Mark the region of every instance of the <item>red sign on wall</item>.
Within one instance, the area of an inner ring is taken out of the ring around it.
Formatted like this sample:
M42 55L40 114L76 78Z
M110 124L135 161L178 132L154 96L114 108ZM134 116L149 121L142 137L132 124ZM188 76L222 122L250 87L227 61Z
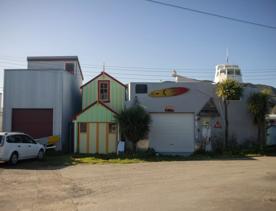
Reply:
M214 126L214 128L222 128L221 123L218 121L217 120Z
M165 107L164 111L167 112L174 112L174 106L170 105L169 105L165 106Z

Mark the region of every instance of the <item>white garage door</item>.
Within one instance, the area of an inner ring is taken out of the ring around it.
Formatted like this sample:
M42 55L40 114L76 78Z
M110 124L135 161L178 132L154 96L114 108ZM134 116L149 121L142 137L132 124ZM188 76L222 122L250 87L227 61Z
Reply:
M178 153L193 152L194 150L194 113L159 113L157 114L151 114L152 120L151 128L149 136L150 143L150 147L154 149L158 152L174 152Z

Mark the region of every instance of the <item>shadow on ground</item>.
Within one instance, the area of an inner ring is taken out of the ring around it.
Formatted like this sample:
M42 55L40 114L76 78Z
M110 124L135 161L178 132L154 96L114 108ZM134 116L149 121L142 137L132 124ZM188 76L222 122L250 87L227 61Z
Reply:
M69 166L74 165L74 160L72 156L68 154L58 154L54 155L50 154L51 155L46 155L44 159L41 161L40 161L36 159L23 160L19 161L16 165L12 165L7 162L5 163L0 163L0 169L17 169L36 170L55 170L63 168Z
M217 161L236 160L255 160L254 156L258 156L256 155L251 156L247 155L240 155L225 154L221 155L207 154L195 154L187 157L181 156L158 155L138 154L121 155L111 154L106 155L92 154L82 154L78 155L57 153L58 152L48 152L45 157L44 160L40 161L36 160L36 159L20 161L17 165L13 166L8 163L0 163L0 169L15 169L38 170L55 170L78 164L129 164L147 162L161 162L184 161L208 161L213 160Z

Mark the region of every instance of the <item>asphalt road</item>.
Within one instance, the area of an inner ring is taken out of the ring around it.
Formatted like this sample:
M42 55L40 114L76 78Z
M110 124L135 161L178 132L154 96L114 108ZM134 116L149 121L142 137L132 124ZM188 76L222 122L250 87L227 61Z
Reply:
M84 165L84 164L62 168L49 167L40 169L36 166L24 168L24 163L15 168L11 168L4 164L0 164L0 211L23 210L102 210L182 210L251 210L276 210L276 157L260 157L250 160L208 161L188 161L128 164Z

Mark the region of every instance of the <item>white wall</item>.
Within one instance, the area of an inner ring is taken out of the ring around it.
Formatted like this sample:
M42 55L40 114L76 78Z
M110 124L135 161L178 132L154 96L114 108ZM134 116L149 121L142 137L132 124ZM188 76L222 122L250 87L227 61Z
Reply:
M143 83L148 85L148 94L135 94L135 84L142 84L141 82L137 83L133 82L129 84L129 90L130 102L126 102L129 107L133 102L136 95L140 104L149 112L164 112L164 108L168 105L173 106L176 112L191 112L197 114L203 107L211 97L212 97L221 116L220 117L222 125L224 127L224 108L221 102L217 97L215 91L215 85L211 83L207 82L171 82ZM244 90L244 94L241 100L237 101L231 101L228 107L229 117L229 135L236 135L238 142L242 142L247 139L252 140L257 137L257 131L256 127L253 123L252 118L247 109L247 100L250 94L257 90L247 86ZM190 89L187 93L178 96L170 97L153 97L147 96L151 91L171 87L179 87L183 86Z

